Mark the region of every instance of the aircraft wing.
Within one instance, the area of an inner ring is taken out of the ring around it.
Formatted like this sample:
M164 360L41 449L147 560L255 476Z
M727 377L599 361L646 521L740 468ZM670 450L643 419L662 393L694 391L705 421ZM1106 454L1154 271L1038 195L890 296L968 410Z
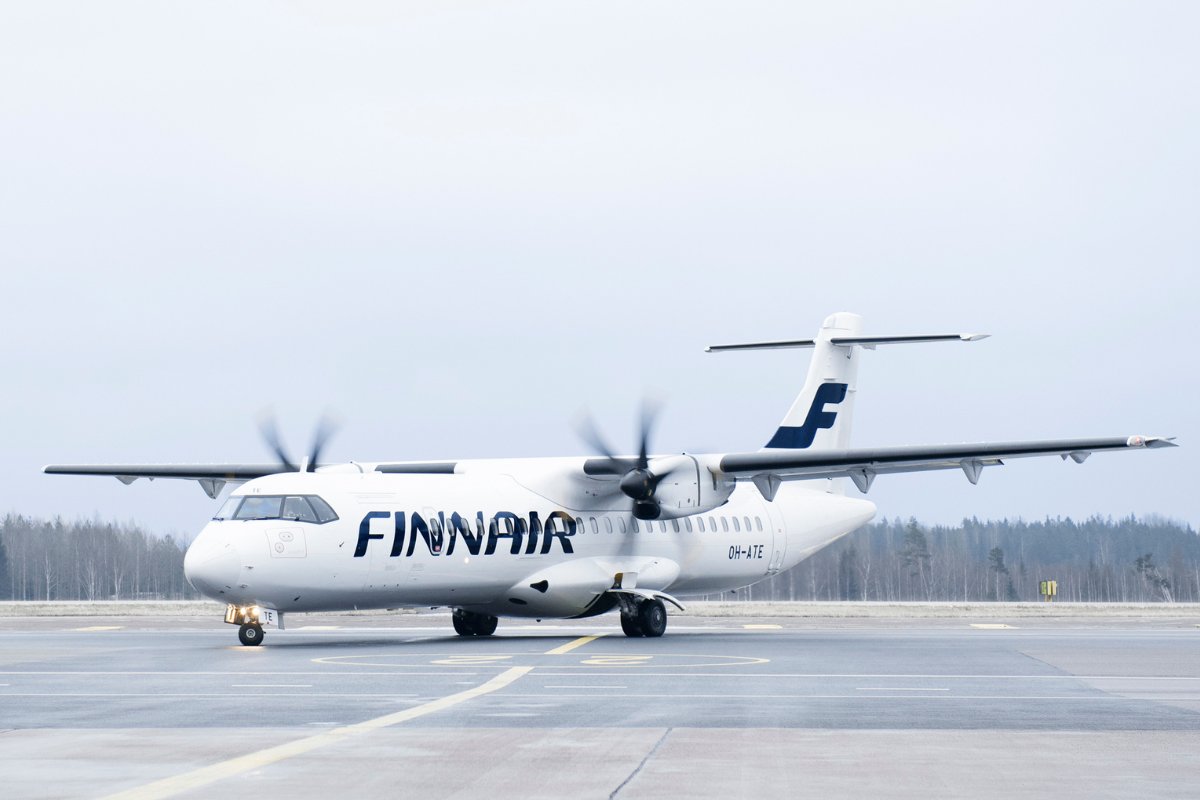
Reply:
M113 476L127 485L140 478L165 478L197 480L209 498L215 498L227 483L241 483L268 475L290 471L278 464L132 464L124 465L103 464L99 465L47 465L42 472L49 474L100 476Z
M1005 459L1056 455L1082 463L1092 452L1115 451L1176 446L1170 438L1131 436L1120 437L894 447L816 451L802 450L766 450L754 453L724 455L719 463L722 471L740 480L753 480L767 498L772 500L780 481L841 477L850 477L862 492L866 492L877 474L961 468L972 483L977 483L983 466L1002 465Z
M226 483L242 483L268 475L298 471L298 467L290 469L278 463L272 464L151 464L47 465L42 471L47 474L98 476L111 476L128 485L140 478L154 479L159 478L196 480L208 496L215 499ZM455 462L400 462L379 464L374 471L389 473L418 473L431 474L454 473Z

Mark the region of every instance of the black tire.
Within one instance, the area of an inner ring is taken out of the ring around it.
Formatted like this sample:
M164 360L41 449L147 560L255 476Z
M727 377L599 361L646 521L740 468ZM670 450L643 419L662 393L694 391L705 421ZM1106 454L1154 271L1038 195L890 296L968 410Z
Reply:
M496 631L498 624L498 618L494 616L481 614L477 614L472 621L475 635L482 636L490 636Z
M638 619L621 614L620 616L622 629L627 637L636 638L641 637L645 635L642 630Z
M667 616L664 604L659 600L644 600L638 610L638 619L643 635L647 637L661 637L665 631L667 624Z
M263 631L260 625L247 623L240 625L238 634L240 642L246 646L256 646L260 645L263 639Z
M476 635L473 627L468 619L462 613L455 611L452 616L453 624L455 632L461 636L472 636Z

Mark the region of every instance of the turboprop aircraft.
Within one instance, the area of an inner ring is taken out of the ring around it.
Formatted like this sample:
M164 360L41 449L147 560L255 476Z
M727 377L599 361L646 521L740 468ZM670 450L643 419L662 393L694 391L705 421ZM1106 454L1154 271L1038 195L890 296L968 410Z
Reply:
M845 493L846 478L864 495L880 474L959 468L974 485L984 469L1015 458L1058 455L1081 465L1091 453L1175 446L1168 438L1142 436L854 449L848 447L861 351L900 343L971 342L987 336L974 334L866 336L855 313L829 316L815 339L711 346L709 352L786 348L814 349L803 390L763 449L747 453L651 455L647 447L652 415L644 412L638 455L616 456L589 424L583 432L600 456L412 462L317 463L329 429L322 426L310 455L297 465L289 459L270 424L263 428L280 464L138 465L50 465L45 473L113 476L127 484L141 477L195 479L212 499L231 483L231 493L185 554L185 575L196 591L226 604L226 622L238 625L242 644L259 645L265 626L283 628L287 613L432 606L452 608L454 629L462 636L491 636L500 617L582 618L617 609L627 636L661 637L668 623L664 601L683 608L673 594L722 592L747 586L789 568L874 518L874 503Z

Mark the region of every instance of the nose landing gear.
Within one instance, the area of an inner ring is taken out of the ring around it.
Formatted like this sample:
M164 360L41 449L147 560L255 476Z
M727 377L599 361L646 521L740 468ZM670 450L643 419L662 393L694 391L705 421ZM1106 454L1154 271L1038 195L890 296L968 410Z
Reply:
M255 623L244 623L239 628L239 639L243 645L250 646L256 646L262 643L263 635L263 631L261 626Z
M454 609L452 616L454 628L457 634L464 636L491 636L495 631L499 620L494 616L467 611L460 609Z

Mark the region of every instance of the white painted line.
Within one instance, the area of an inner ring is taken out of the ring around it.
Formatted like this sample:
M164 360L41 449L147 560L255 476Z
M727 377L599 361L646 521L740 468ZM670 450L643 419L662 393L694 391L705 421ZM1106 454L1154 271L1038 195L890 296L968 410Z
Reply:
M694 694L631 694L607 695L606 699L610 697L641 699L693 699L736 700L761 699L765 700L784 699L836 699L873 700L886 699L924 700L940 698L949 701L972 700L997 700L1091 702L1106 702L1115 701L1140 702L1143 698L1139 696L1089 695L1058 696L1046 695L1013 696L999 695L934 695L928 696L872 694L861 695L800 694L778 695ZM1173 700L1190 701L1200 701L1200 696L1185 696L1163 695ZM555 699L576 697L594 699L595 694L570 695L566 694L555 694ZM509 694L505 697L547 697L542 695Z
M949 688L922 688L900 687L859 687L856 691L949 691Z
M980 629L1016 629L1015 626L1011 626L1006 624L970 624L970 627Z
M490 713L480 714L476 716L491 717L530 717L539 716L539 713L525 712L515 712L513 713Z
M313 685L309 684L233 684L230 688L312 688Z
M68 629L68 630L77 632L98 631L104 631L121 630L125 626L90 626L92 627L87 627L75 629Z
M627 689L627 686L579 686L557 685L547 685L543 688L550 689Z
M247 697L287 699L290 703L295 701L296 696L282 693L223 693L219 692L205 693L86 693L80 692L74 693L25 692L21 693L3 693L4 697L82 697L105 698L133 698L150 697L173 698L201 698L205 697L222 698L243 698ZM360 698L405 699L418 698L417 694L334 693L333 693L309 693L304 698Z

